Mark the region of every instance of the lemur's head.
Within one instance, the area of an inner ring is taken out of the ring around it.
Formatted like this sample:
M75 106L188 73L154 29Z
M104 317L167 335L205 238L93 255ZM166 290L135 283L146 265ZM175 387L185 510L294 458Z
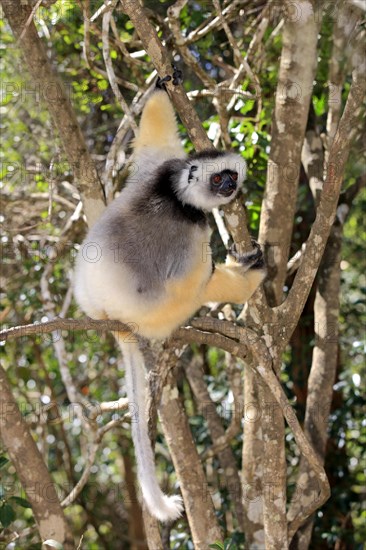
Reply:
M213 208L229 202L235 197L246 175L246 164L243 158L237 154L220 152L212 150L207 150L190 156L186 161L177 179L176 188L176 192L179 198L183 203L188 204L200 209L209 210Z

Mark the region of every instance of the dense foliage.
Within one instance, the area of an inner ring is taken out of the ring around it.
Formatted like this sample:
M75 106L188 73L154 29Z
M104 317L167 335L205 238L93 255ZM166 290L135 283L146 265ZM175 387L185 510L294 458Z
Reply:
M81 216L68 223L80 199L73 177L73 171L64 155L43 100L43 94L52 94L53 90L35 87L28 77L17 46L7 25L3 19L1 48L8 51L1 61L2 99L2 199L2 322L8 327L42 320L51 315L45 308L46 300L41 288L44 271L52 263L47 280L55 307L54 314L59 314L68 300L75 252L87 228ZM362 213L366 207L366 196L363 190L355 200L345 226L342 267L342 301L338 375L334 390L326 466L331 481L332 497L317 514L312 548L332 548L341 541L339 548L361 548L366 536L364 451L366 442L365 403L361 380L364 375L363 342L360 328L365 322L366 265L363 250L366 235L362 225ZM68 402L52 343L55 334L34 338L21 338L1 346L2 360L22 412L47 461L62 498L66 496L77 481L85 465L87 442L83 436L79 419ZM48 7L40 7L36 14L37 27L53 64L63 78L89 147L101 167L122 115L109 86L103 62L100 23L98 19L90 27L89 61L83 56L84 26L82 3L59 0ZM133 479L131 468L132 455L128 420L117 429L108 433L99 452L89 481L77 500L67 510L74 532L83 537L83 549L120 548L115 540L128 540L129 534L127 518L131 495L128 485ZM229 128L232 145L243 154L249 165L249 176L244 188L252 234L257 232L271 138L271 120L281 47L281 33L274 32L281 18L274 11L264 39L265 48L258 50L251 62L260 78L263 95L261 112L256 101L238 95ZM65 334L67 363L78 390L92 401L111 401L124 394L123 367L111 336L79 333ZM15 540L5 548L40 548L31 511L6 452L0 454L0 544ZM145 53L137 54L132 65L125 62L120 42L132 49L137 37L127 17L118 8L114 13L117 35L111 37L111 55L124 97L129 103L153 71ZM197 347L193 351L204 366L209 391L225 424L230 421L231 410L223 352ZM232 52L223 31L217 29L191 45L191 50L200 64L211 77L219 81L225 77L225 59L230 63ZM331 45L332 12L324 17L321 32L318 72L313 97L313 124L321 128L325 123L328 96L327 83ZM283 365L283 381L290 397L297 393L295 386L302 383L293 376L293 357L303 356L305 368L310 368L314 334L311 312L305 312L306 340L293 342L297 349L289 349ZM214 458L205 464L210 473L210 492L218 506L220 521L234 548L243 548L243 534L228 524L226 492L220 490L220 470ZM314 217L314 208L305 177L301 179L293 243L300 245L307 236ZM189 411L192 431L201 451L210 446L210 434L192 398L192 391L182 377L181 394ZM204 2L190 1L181 12L180 23L186 34L197 28L211 14L211 6ZM231 26L243 52L248 49L251 39L251 26L264 6L260 3L250 3L253 7ZM364 139L359 136L348 165L345 188L352 184L362 171L365 155ZM219 119L209 98L195 99L195 106L210 137L214 135ZM156 448L163 486L174 483L171 466L159 434ZM177 521L171 534L171 548L192 548L185 521ZM151 9L151 17L169 43L164 17L170 2L145 2ZM294 478L299 459L291 452L294 444L289 432L288 443L293 459L288 464L288 477ZM201 88L197 77L187 69L184 85L187 91ZM68 318L81 316L73 301L67 311ZM239 438L232 446L239 465L241 460ZM116 189L123 185L124 174L122 170L115 178ZM241 91L254 91L248 79L244 80ZM101 2L90 2L90 14L95 13ZM26 536L18 540L13 535L26 529ZM187 151L192 147L182 127ZM350 80L349 74L343 88L346 94ZM304 414L300 402L297 413Z

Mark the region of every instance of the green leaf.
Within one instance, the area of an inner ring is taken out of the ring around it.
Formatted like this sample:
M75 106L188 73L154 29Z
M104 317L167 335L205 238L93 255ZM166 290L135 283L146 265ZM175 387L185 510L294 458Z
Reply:
M8 499L9 501L11 500L20 506L24 508L31 508L31 505L27 500L17 496L13 496Z
M12 507L7 503L0 507L0 521L5 529L7 527L15 520L16 515Z
M318 117L323 115L325 113L326 107L326 101L325 96L323 93L319 98L317 97L313 97L313 104L315 112Z
M224 550L224 546L223 543L216 541L216 542L210 545L209 544L209 548L211 548L215 550Z
M4 467L9 461L10 460L3 456L0 456L0 468Z
M100 90L104 90L108 89L109 85L108 81L104 80L106 79L100 79L102 80L98 80L97 85Z

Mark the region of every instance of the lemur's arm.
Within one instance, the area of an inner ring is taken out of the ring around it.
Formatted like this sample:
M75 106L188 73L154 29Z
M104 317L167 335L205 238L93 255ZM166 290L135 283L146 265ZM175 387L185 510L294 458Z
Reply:
M262 252L258 244L255 242L255 250L241 256L233 249L227 257L226 264L217 264L213 273L205 288L202 303L213 302L228 302L241 304L247 301L253 294L263 280L266 274Z
M221 264L217 266L205 289L202 302L203 304L209 302L227 302L239 304L245 303L253 294L263 280L265 275L262 270L252 270L243 274L241 266L229 266Z

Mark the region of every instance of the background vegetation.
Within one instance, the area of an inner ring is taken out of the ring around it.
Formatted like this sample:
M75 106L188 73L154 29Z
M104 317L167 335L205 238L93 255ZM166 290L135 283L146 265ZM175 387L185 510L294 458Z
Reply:
M2 227L2 323L7 327L43 321L63 312L74 319L81 316L70 294L74 257L87 228L80 206L80 191L46 106L44 95L58 92L33 82L22 59L18 42L3 18L1 72L2 90L1 217ZM361 548L366 539L365 398L361 381L364 374L365 277L366 265L364 250L366 231L362 222L366 204L364 188L355 195L344 229L341 268L341 303L336 378L334 382L325 465L333 495L317 513L310 548ZM9 341L1 346L2 362L20 409L56 483L61 501L77 482L87 462L88 434L84 433L80 415L70 404L54 343L55 333ZM101 17L91 22L86 45L85 13L95 14L102 2L57 2L42 2L34 16L38 32L47 49L47 58L61 76L88 146L98 168L102 169L124 112L111 90L102 54ZM283 11L274 3L244 1L229 25L243 55L249 50L253 35L265 14L268 20L262 39L249 60L261 84L261 107L250 77L243 77L239 90L253 93L252 99L238 93L227 130L232 145L247 159L249 175L243 192L251 234L257 236L271 142L272 120L282 44ZM134 459L127 417L104 436L85 487L65 512L76 537L88 549L138 548L139 528L131 525L137 505L134 487ZM91 402L110 402L124 396L123 362L109 333L78 332L63 334L65 362L77 391ZM226 352L203 345L194 345L176 368L181 400L189 414L189 423L199 452L204 453L212 444L207 424L184 373L184 361L195 361L203 369L207 389L225 428L229 427L233 413L233 394L227 377L228 359ZM41 548L41 544L28 501L5 449L0 453L0 548ZM110 35L110 55L123 97L129 105L154 77L152 63L142 48L131 21L118 4L113 13L114 27ZM301 421L304 417L307 382L316 335L313 310L315 285L282 362L281 381ZM308 123L320 136L324 135L330 98L328 83L335 22L339 14L336 3L324 6L321 19L317 69ZM234 54L224 29L218 26L188 47L205 74L219 82L229 77ZM244 534L236 520L217 456L212 456L204 464L219 523L232 548L244 548ZM202 82L177 52L166 18L169 1L145 1L148 17L184 72L184 89L189 92L202 89ZM307 176L301 166L297 204L291 249L292 256L306 239L316 214ZM180 12L179 25L185 38L214 16L211 3L189 0ZM351 187L364 172L365 137L360 128L352 147L344 179L344 189ZM217 138L220 119L210 96L197 96L193 103L211 140ZM162 530L166 548L194 548L185 518ZM174 487L175 479L163 437L158 432L156 452L162 485ZM130 152L131 129L125 135L119 155L120 168L113 172L114 189L120 189L126 176L125 161ZM294 481L300 464L291 431L285 431L288 450L287 476ZM236 434L231 446L237 467L241 468L241 433ZM342 87L341 101L343 106L350 88L351 72L347 70ZM214 238L216 257L224 256L224 249L217 234ZM182 124L181 130L187 152L193 148ZM103 417L104 422L118 417L112 411Z

